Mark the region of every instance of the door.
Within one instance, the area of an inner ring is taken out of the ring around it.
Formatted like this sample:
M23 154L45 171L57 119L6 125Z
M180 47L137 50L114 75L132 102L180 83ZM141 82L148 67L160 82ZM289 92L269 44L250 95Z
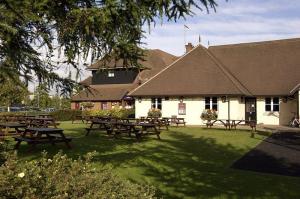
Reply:
M245 98L245 120L251 121L249 120L255 120L255 122L257 118L256 111L256 98Z

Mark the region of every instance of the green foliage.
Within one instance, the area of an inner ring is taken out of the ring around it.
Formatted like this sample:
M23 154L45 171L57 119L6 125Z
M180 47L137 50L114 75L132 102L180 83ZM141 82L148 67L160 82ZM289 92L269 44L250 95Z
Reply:
M20 104L25 100L29 93L26 87L18 78L14 76L15 77L10 78L6 77L5 79L2 79L2 83L0 83L0 106L10 106L13 104ZM1 73L1 68L0 71Z
M69 78L62 78L55 72L62 64L71 64L78 69L77 57L87 58L90 54L93 61L101 57L111 58L105 55L113 53L114 55L113 59L120 59L124 60L124 66L139 66L137 61L143 58L143 50L139 47L144 36L143 26L154 24L156 20L163 20L164 18L175 21L186 16L193 14L191 10L195 7L201 9L200 6L215 9L216 5L215 0L188 0L184 1L164 0L140 1L124 0L120 1L112 0L45 0L41 1L31 0L2 0L0 3L0 36L1 46L0 51L1 59L0 65L1 73L0 78L10 75L16 74L23 77L27 80L32 80L33 75L37 75L39 82L46 82L48 86L55 86L63 88L63 94L67 92L71 93L74 82ZM66 59L61 62L54 61L55 50L63 53ZM42 54L40 49L44 49Z
M108 110L93 110L85 111L84 113L87 115L91 116L108 117L108 116L118 118L123 118L134 117L135 110L133 109L115 108Z
M1 165L5 162L6 158L6 152L7 144L5 140L1 140L1 137L0 139L0 165Z
M60 121L68 121L72 120L77 116L82 115L82 111L80 110L63 109L59 110L56 111L52 112L51 113L51 114L54 118L55 120Z
M148 112L148 117L160 118L162 115L161 110L159 109L151 108Z
M1 197L6 198L57 198L61 199L76 198L88 199L105 198L153 198L154 192L152 188L150 187L138 185L124 180L113 174L111 170L108 168L95 169L91 162L92 154L89 153L82 158L75 160L73 160L60 152L52 158L48 158L46 153L43 154L42 158L32 161L22 162L16 159L16 157L10 157L0 168L0 184L1 182L0 193Z
M216 111L214 110L206 109L208 110L204 110L201 115L202 116L200 116L202 120L213 120L218 118L218 115Z
M90 102L82 102L81 104L84 109L87 110L85 109L90 109L94 107L94 103Z

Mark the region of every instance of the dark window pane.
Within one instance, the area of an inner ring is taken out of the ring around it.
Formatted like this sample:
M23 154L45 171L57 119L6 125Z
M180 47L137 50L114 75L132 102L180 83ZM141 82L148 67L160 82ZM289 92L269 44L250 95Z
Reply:
M218 108L217 104L213 104L212 107L213 110L217 111L218 109Z
M212 97L212 103L217 103L217 97Z
M161 110L162 109L162 105L160 104L159 104L156 106L158 107L156 108Z
M209 104L205 104L205 109L210 109L210 105Z
M279 105L273 105L273 111L279 111Z
M266 103L265 110L266 111L271 111L271 105L267 105Z
M279 104L279 99L280 98L277 97L273 98L273 104Z
M210 97L205 97L205 104L210 104Z
M271 104L271 98L265 98L265 103L267 104Z
M155 105L155 98L152 98L151 101L151 106L152 108L156 108Z
M161 110L162 108L162 99L161 98L157 98L157 108Z

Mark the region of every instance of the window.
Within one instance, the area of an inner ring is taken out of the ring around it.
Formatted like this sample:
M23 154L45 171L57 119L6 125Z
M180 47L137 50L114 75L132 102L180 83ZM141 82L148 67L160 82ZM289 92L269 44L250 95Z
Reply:
M115 75L114 71L108 71L108 77L114 77Z
M107 102L102 102L101 105L101 109L103 110L107 110L108 109L108 105Z
M216 97L205 97L205 109L211 109L217 111L218 109L218 98Z
M272 98L268 97L269 98L265 98L265 111L279 111L279 98L277 97Z
M151 108L160 109L161 111L162 107L162 99L160 98L152 98L151 101Z

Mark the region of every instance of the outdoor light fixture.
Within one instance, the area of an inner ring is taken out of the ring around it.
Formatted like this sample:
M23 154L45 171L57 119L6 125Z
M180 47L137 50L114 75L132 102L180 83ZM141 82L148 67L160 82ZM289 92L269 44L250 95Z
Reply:
M139 104L140 103L142 102L142 98L140 96L138 99Z
M183 102L183 96L181 96L179 100L181 101L179 102Z
M288 99L288 97L283 97L282 100L283 103L287 103Z
M227 102L227 97L226 96L222 96L221 99L223 103Z

